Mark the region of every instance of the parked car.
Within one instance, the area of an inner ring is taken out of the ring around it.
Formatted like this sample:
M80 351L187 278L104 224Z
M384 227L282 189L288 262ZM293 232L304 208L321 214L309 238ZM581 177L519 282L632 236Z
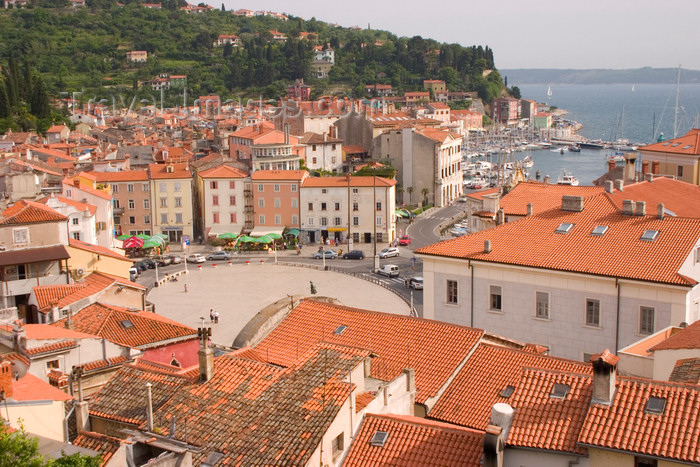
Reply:
M395 277L399 276L399 269L397 265L385 265L375 271L376 272L381 275L384 275L388 277Z
M130 279L132 282L135 281L139 274L139 272L138 268L134 267L133 267L129 269Z
M206 261L205 255L204 257L203 255L196 253L189 255L186 257L186 261L192 263L202 263Z
M400 237L399 241L399 245L403 246L408 245L411 243L411 237L407 235L403 235L405 236Z
M380 259L388 258L393 257L399 256L399 249L396 247L387 247L379 252L378 255Z
M457 198L457 201L463 203L467 202L467 197L465 196L459 196L461 197Z
M149 258L146 258L142 260L142 264L143 263L146 265L147 269L155 269L156 265L156 263L153 259Z
M423 288L423 277L415 276L417 277L411 277L408 281L408 286L416 290L422 290Z
M172 264L178 264L182 263L182 259L180 256L174 255L170 254L172 255L168 255L172 262Z
M152 259L157 263L159 267L169 266L168 265L172 264L172 259L168 256L157 256Z
M231 253L222 250L222 251L213 252L206 256L206 259L212 261L218 260L221 261L227 261L231 259L232 257Z
M353 250L343 254L343 259L360 259L358 260L364 259L365 256L363 251L359 250Z
M327 259L335 259L338 257L338 253L332 250L325 250L317 252L313 255L313 259L321 259L325 257Z
M148 265L145 261L141 260L141 261L136 262L135 261L134 266L139 272L144 271L148 269Z

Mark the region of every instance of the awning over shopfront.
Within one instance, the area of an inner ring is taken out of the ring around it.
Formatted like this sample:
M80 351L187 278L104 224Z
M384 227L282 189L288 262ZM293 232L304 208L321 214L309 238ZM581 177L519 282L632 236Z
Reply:
M298 237L300 233L300 230L295 228L293 228L288 230L287 235L291 235L295 237Z
M283 227L255 227L249 236L254 237L258 237L266 235L273 233L282 234L284 229Z
M343 232L347 230L345 227L329 227L327 230L330 232Z
M40 262L60 260L70 258L70 255L64 245L56 245L56 246L8 251L0 253L0 266L5 266Z

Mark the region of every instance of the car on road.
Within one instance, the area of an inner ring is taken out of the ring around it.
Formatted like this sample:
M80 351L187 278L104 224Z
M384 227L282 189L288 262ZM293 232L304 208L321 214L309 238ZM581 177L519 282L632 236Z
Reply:
M378 255L380 259L395 257L399 256L399 249L396 247L387 247L379 252Z
M343 254L342 257L344 259L356 259L360 260L364 259L365 256L363 251L359 250L353 250Z
M463 195L458 198L457 197L457 201L463 203L467 202L467 197Z
M129 269L130 278L129 278L131 282L135 281L139 274L139 269L135 267L133 267Z
M232 257L231 253L230 253L226 251L219 251L211 253L210 254L206 256L206 260L214 261L215 260L230 260Z
M409 245L411 242L411 237L407 235L403 235L405 236L400 237L399 241L399 245L404 246Z
M173 264L178 264L182 263L182 259L180 256L170 254L172 255L166 255L171 259L172 263Z
M186 257L186 261L192 263L202 263L206 261L206 260L205 256L197 253L196 253L189 255Z
M327 259L335 259L338 257L338 253L332 250L325 250L317 252L313 255L313 259L321 259L325 257Z
M145 264L147 269L155 269L156 265L156 261L151 258L144 258L141 262L141 263Z
M411 277L408 281L408 286L413 289L418 290L422 290L423 288L423 277L417 276L415 277Z
M398 277L399 275L399 268L397 265L393 265L389 264L390 265L385 265L375 271L376 272L381 275L384 275L388 277Z
M157 264L160 267L168 266L168 265L172 264L172 259L168 256L155 256L153 259Z
M144 260L140 260L140 261L134 263L133 265L139 272L144 271L148 269L148 265Z

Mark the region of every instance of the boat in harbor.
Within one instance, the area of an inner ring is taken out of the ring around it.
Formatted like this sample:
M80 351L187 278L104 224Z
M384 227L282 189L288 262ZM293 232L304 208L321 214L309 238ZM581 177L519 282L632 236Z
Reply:
M578 147L584 149L603 149L605 148L605 144L601 141L583 141L585 142L580 142L578 143Z
M575 145L572 145L568 147L568 151L573 152L579 153L581 152L581 148L579 146Z
M522 159L521 164L523 168L531 168L534 166L534 162L531 156L529 154Z
M560 185L579 186L579 180L571 174L566 171L566 169L561 169L560 175L556 183Z

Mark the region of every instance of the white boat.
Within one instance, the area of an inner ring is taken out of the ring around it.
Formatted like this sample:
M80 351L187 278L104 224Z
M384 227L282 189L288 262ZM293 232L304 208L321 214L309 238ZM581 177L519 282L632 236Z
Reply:
M521 161L522 167L527 168L531 168L534 166L534 162L531 156L529 155L528 155Z
M566 169L561 169L560 175L557 181L557 184L562 185L579 186L579 180L572 175L567 172Z
M548 86L547 96L550 97L552 96L551 86Z

